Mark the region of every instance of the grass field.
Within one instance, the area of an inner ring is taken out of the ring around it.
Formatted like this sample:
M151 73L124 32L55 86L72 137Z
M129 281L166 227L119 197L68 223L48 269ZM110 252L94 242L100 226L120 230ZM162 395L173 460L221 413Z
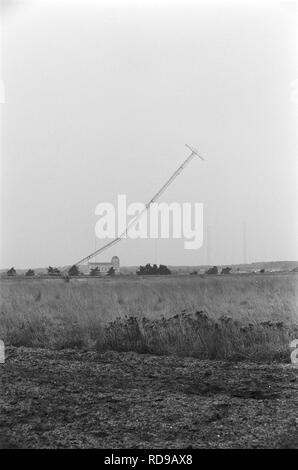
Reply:
M68 284L62 280L2 280L1 291L1 311L0 336L7 345L49 348L53 349L74 348L103 351L108 350L141 352L155 354L176 354L201 358L220 359L279 360L289 362L289 342L298 336L298 274L285 274L263 275L194 276L144 277L128 276L109 279L73 279Z
M258 275L139 277L133 276L99 279L73 279L68 283L62 280L16 279L3 281L1 287L0 337L6 344L6 362L1 364L0 435L0 448L263 448L298 448L298 371L290 362L289 342L298 337L297 274Z

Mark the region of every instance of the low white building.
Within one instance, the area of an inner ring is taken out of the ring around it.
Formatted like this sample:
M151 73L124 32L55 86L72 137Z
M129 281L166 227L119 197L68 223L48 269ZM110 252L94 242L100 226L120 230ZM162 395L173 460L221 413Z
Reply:
M118 257L117 256L113 256L110 262L89 262L88 264L92 269L97 267L100 273L103 274L108 274L109 271L111 267L115 269L115 274L119 274L120 272L120 261Z

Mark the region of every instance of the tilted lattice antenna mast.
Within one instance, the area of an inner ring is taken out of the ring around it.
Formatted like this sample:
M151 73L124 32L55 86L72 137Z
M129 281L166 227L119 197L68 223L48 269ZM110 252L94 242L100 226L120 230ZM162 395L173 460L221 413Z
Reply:
M164 192L187 165L195 156L199 157L201 160L205 160L198 152L198 151L187 144L185 144L187 148L191 150L191 153L160 189L145 206L144 210L142 211L134 218L128 223L125 229L120 235L92 253L78 261L75 265L80 265L88 261L93 258L97 255L102 253L108 249L121 241L127 234L130 228L136 224L137 222L147 210L149 210L151 204L155 202Z

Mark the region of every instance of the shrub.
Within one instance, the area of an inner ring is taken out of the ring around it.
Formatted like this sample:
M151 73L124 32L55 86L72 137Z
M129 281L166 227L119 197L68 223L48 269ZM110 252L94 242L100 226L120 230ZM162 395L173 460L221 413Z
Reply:
M10 276L14 276L16 275L16 271L14 267L10 268L7 272L7 275Z
M29 269L25 274L25 275L31 277L29 276L34 276L35 275L35 271L33 269Z
M80 274L78 267L75 265L73 265L68 271L68 275L71 276L79 276Z
M226 268L222 268L221 273L222 274L230 274L230 273L232 270L232 268L228 267L224 267Z
M102 352L110 349L118 351L135 351L141 353L164 355L176 354L184 356L192 356L202 359L268 361L274 360L290 362L288 345L290 340L298 334L298 326L287 327L280 322L268 322L244 324L227 316L223 316L216 320L212 319L203 311L199 311L194 314L182 313L168 319L164 318L154 321L144 318L131 317L117 319L106 326L101 337L97 343L97 349Z
M209 267L211 268L207 269L205 273L208 274L218 274L218 270L217 266L212 266L214 267Z
M100 271L98 266L97 266L93 268L91 268L89 275L91 276L95 276L100 275Z
M49 275L60 275L61 273L59 269L58 268L49 266L47 269Z

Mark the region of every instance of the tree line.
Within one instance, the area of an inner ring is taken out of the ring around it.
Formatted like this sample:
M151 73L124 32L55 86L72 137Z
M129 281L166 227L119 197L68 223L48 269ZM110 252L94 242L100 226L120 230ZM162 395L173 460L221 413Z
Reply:
M171 274L170 269L165 265L159 264L161 265L153 264L147 263L145 266L140 265L136 273L138 275L167 275ZM83 275L80 271L77 265L72 265L68 270L66 276L71 277L77 277ZM63 274L59 268L50 266L47 269L47 274L51 276L61 276ZM214 266L207 269L204 274L213 275L219 274L219 270L217 266ZM101 272L98 266L97 266L90 269L89 276L100 276ZM228 274L232 271L232 267L222 267L220 274ZM9 276L15 276L17 273L15 268L12 267L5 273ZM32 269L28 269L25 273L25 276L30 277L35 276L36 272ZM111 266L106 274L109 276L115 276L115 269ZM196 275L199 273L197 271L193 271L189 273L192 275ZM264 268L259 271L261 273L266 273Z
M152 265L149 263L144 266L140 266L136 273L136 274L141 275L167 275L172 273L166 266L162 264L158 266L155 264ZM77 265L72 265L67 271L66 277L77 277L83 275L80 271ZM60 276L63 274L59 268L50 266L47 269L47 274L54 277L56 276ZM98 266L97 266L90 269L89 276L100 276L101 272ZM14 276L17 274L16 270L13 266L5 273L9 276ZM115 276L115 270L112 265L108 270L106 274L109 276ZM25 276L35 276L35 272L32 268L25 272Z

